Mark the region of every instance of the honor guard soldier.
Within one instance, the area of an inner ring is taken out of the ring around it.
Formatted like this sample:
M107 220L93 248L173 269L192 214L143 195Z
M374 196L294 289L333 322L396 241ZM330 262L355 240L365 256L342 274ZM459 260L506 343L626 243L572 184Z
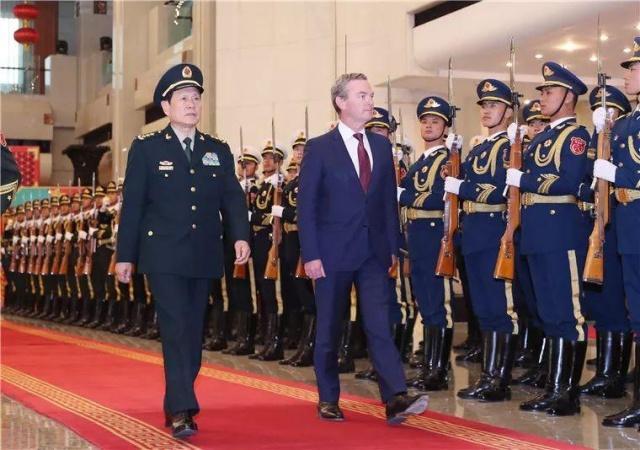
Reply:
M290 365L294 367L305 367L313 365L313 357L316 323L315 299L311 280L306 277L300 257L300 246L297 219L297 204L299 185L299 167L302 161L306 140L306 135L302 132L297 135L292 145L293 155L288 167L293 169L292 178L283 186L282 206L273 205L271 211L272 216L283 218L283 257L287 260L285 265L290 271L290 275L293 281L294 293L298 301L303 317L301 331L301 337L295 353L289 358L279 363L283 365Z
M66 279L69 293L68 306L66 309L66 316L61 322L65 324L70 324L78 320L81 312L81 300L78 279L76 272L76 268L79 257L78 238L78 220L80 213L81 195L77 193L72 196L69 216L67 224L65 226L65 250L69 252L67 267Z
M586 150L589 138L587 130L575 123L575 108L579 96L587 93L587 87L571 72L554 62L546 62L542 68L544 83L538 86L543 114L550 117L550 126L533 139L523 160L523 170L507 169L507 185L519 187L522 194L522 206L520 250L528 261L536 298L537 308L550 348L551 358L545 393L519 406L524 411L545 411L551 415L573 415L580 411L578 383L582 372L586 351L586 325L582 310L581 299L583 291L581 279L586 253L583 219L576 198L580 183L584 180L588 167Z
M156 306L163 350L166 388L164 402L165 424L171 427L173 437L184 438L197 433L197 426L193 418L199 411L194 386L201 363L204 318L212 279L222 277L224 272L221 214L235 249L237 264L244 264L249 256L247 211L241 189L235 177L233 155L226 143L196 129L200 118L203 77L199 68L191 64L178 64L167 71L158 82L154 94L154 103L162 108L170 123L163 130L136 138L130 147L117 235L117 279L127 284L131 281L134 263L138 272L147 275Z
M45 304L42 312L35 317L39 319L50 320L53 316L55 307L58 303L58 291L57 272L54 271L54 263L57 259L56 254L56 229L58 226L60 204L59 203L60 198L56 195L51 197L49 203L49 216L45 221L45 229L44 233L45 243L45 248L43 262L41 269L41 273L44 278L45 294Z
M251 207L250 221L252 228L252 238L255 281L261 299L261 320L263 328L264 346L261 351L251 356L252 359L267 360L280 360L284 357L282 340L284 328L283 315L283 303L275 284L282 280L282 274L275 280L265 278L265 271L272 242L273 229L271 212L274 200L275 190L282 188L283 176L278 170L286 155L282 149L273 146L272 142L268 140L261 153L263 163L262 170L263 178L258 182L256 197Z
M90 322L95 301L90 278L94 247L94 240L88 235L97 212L93 206L93 197L91 188L83 188L81 195L81 210L77 218L78 237L77 244L80 257L79 263L76 266L76 274L78 281L82 306L78 320L73 325L84 326Z
M417 376L408 380L406 384L425 390L435 391L448 389L447 375L453 334L453 320L451 307L452 289L450 279L434 275L440 247L440 241L443 235L444 189L444 181L441 172L448 159L448 151L444 144L448 129L452 125L450 105L443 99L435 96L430 96L423 99L417 106L417 117L420 123L421 136L425 144L425 151L410 168L398 191L399 203L406 208L408 246L411 257L411 280L423 323L424 343L424 364Z
M524 374L513 380L514 384L541 385L538 387L543 387L546 377L547 355L543 352L546 348L542 326L536 308L535 295L526 258L519 254L519 246L516 245L517 256L516 261L515 277L513 281L514 303L515 309L519 319L519 328L520 334L519 347L514 360L514 366L524 367L528 369ZM542 114L540 100L532 100L521 109L525 126L521 129L525 131L522 142L522 153L526 154L530 141L549 124L549 118Z
M0 281L0 287L3 293L2 312L5 313L11 311L13 305L15 300L15 289L13 275L9 270L11 265L13 245L12 238L13 238L15 221L15 209L10 207L2 214L2 255L1 259L2 269L2 273L6 280L6 285Z
M107 301L107 278L109 267L113 252L113 218L106 205L103 203L106 196L105 189L101 186L97 186L94 195L94 200L96 212L96 216L95 221L91 223L88 233L88 238L95 240L95 251L93 257L93 265L91 275L91 282L94 290L95 304L93 310L93 320L87 324L87 328L96 328L102 325L104 318L104 312Z
M252 257L246 264L246 269L244 278L229 276L228 283L230 290L230 310L233 314L236 332L236 343L227 349L223 353L237 356L250 355L255 352L255 340L257 321L257 298L254 261ZM256 196L257 191L256 182L256 172L262 157L250 147L243 147L237 162L236 175L243 191L245 199L245 204L249 207ZM235 267L233 253L225 252L225 266Z
M1 200L1 208L0 213L4 213L11 203L18 188L20 181L20 172L14 156L9 149L3 134L0 132L0 140L1 162L0 166L1 174L0 196Z
M113 180L106 184L105 195L102 201L101 211L105 214L105 220L109 220L111 225L109 237L102 240L109 250L110 258L108 263L105 284L107 307L105 320L97 329L115 332L118 327L118 315L122 301L128 299L128 288L121 289L121 284L116 278L114 270L113 263L115 257L114 253L117 240L119 211L120 207L118 197L118 191L116 183Z
M19 271L20 260L22 253L22 230L24 226L25 216L24 205L20 205L16 207L15 218L12 225L12 241L11 258L8 270L8 276L12 283L13 287L13 296L11 304L6 311L8 313L14 313L20 308L24 290L25 288L22 276Z
M625 393L625 380L629 366L632 347L632 336L627 315L621 261L617 246L617 236L615 226L615 216L611 215L605 230L603 284L585 283L585 311L588 319L595 321L596 337L596 372L593 378L579 388L582 394L611 398L621 398ZM627 115L631 110L631 106L624 93L612 86L606 86L606 112L602 107L603 93L601 87L594 88L590 93L589 102L597 123L600 116L608 114L610 119L614 121L622 115ZM597 128L599 123L593 133L587 152L590 168L586 178L580 187L579 194L579 205L583 213L586 237L590 234L594 226L594 193L592 189L592 165L597 157L598 137L602 130ZM609 204L614 205L616 200L612 190Z
M605 417L602 422L604 426L631 427L640 423L640 345L640 242L637 238L637 233L640 228L640 109L637 105L633 112L619 118L615 123L611 131L611 144L612 160L597 159L594 164L593 176L613 183L617 203L614 210L618 252L621 254L625 297L632 329L635 334L635 357L636 363L633 375L633 397L629 407L618 413ZM634 41L633 56L620 64L626 69L625 77L625 93L637 98L640 93L640 37L636 37ZM598 129L602 129L606 115L600 112L597 117L594 113L594 121Z
M481 123L489 132L487 139L472 148L462 167L463 179L446 177L444 190L457 196L463 203L463 211L461 247L469 283L470 293L473 309L478 319L482 335L482 372L480 378L472 385L457 392L460 398L490 402L510 399L511 393L509 386L518 332L518 319L513 303L512 282L495 279L493 273L505 227L506 201L504 197L506 171L503 156L509 152L510 146L506 131L508 125L513 119L512 91L508 86L496 79L485 79L478 84L477 91Z

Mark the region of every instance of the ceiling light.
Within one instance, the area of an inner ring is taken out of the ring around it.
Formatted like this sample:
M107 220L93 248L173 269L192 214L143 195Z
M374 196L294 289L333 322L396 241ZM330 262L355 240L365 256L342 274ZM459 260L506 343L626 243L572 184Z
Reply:
M525 105L529 105L531 101L532 100L526 99L524 102Z
M597 56L594 54L593 53L589 59L592 62L596 62L597 60Z
M624 53L630 53L631 51L632 50L628 47L625 47L623 50Z
M538 54L535 54L535 58L538 59L542 59L543 57L544 56L540 53L536 53Z
M558 46L557 49L562 50L567 52L571 52L584 48L584 46L582 45L577 44L574 42L570 40L569 40L565 42L565 43Z
M603 42L608 40L608 38L609 38L607 34L603 33L600 36L600 40Z

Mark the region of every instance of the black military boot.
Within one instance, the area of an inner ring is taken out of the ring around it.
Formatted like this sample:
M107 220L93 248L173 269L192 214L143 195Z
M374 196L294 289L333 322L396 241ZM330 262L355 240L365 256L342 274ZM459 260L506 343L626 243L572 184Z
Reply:
M60 300L60 305L57 316L56 314L51 320L59 323L64 321L68 316L70 305L71 299L67 297L62 297Z
M452 328L443 328L431 326L427 328L427 335L425 341L425 349L429 348L430 358L427 359L425 353L425 362L426 368L422 382L419 388L426 391L438 391L448 389L448 376L449 360L451 351L453 332Z
M52 299L51 300L51 306L50 310L48 314L42 318L44 320L51 321L60 314L60 307L61 309L63 299L54 295Z
M146 303L142 302L135 302L134 313L132 322L132 326L129 330L124 333L126 336L130 336L134 337L141 336L144 332L144 327L146 315Z
M633 373L634 377L633 382L633 397L631 405L622 411L605 417L602 422L602 426L613 427L632 427L640 424L640 364L638 363L640 360L640 346L636 344L635 349L635 355L636 365Z
M35 317L37 319L42 319L47 316L48 316L51 311L51 310L53 303L53 297L50 297L44 296L43 306L41 310Z
M596 373L593 378L579 388L581 394L596 396L600 396L606 398L619 398L625 395L625 378L629 363L631 350L632 337L632 333L610 332L601 331L597 336L597 345L599 349L596 368ZM626 364L626 368L622 366Z
M423 380L426 375L427 367L426 362L430 361L431 357L432 347L426 345L428 334L428 327L423 326L423 339L420 345L417 353L420 352L419 356L414 353L413 359L422 361L418 367L418 372L412 377L407 378L406 382L409 387L421 388L423 384ZM410 368L412 366L410 361Z
M574 415L580 412L580 406L578 385L584 364L587 345L586 341L572 341L562 338L551 338L550 343L550 369L545 393L520 405L520 409L526 411L546 411L549 415L560 416Z
M528 370L521 376L512 380L511 384L518 385L518 384L531 386L533 387L542 388L546 385L549 363L549 343L548 339L543 337L544 338L540 341L540 345L537 351L537 366Z
M223 351L222 353L236 356L253 355L255 351L255 345L254 340L257 321L257 315L244 311L236 311L236 343L231 347Z
M90 322L91 318L91 310L93 305L94 307L95 300L87 298L82 300L82 305L81 312L77 320L72 325L79 326L84 326Z
M355 372L355 366L353 354L353 327L355 323L348 319L343 320L343 327L338 355L338 369L339 373L351 373Z
M285 348L290 350L297 349L299 346L303 330L303 318L301 312L298 310L289 310L286 315L286 337L284 340L284 344Z
M313 365L313 355L315 340L315 332L316 316L312 314L305 314L303 320L301 336L297 350L290 358L280 361L280 365L290 365L294 367L307 367Z
M88 328L94 329L98 327L102 324L102 317L106 300L102 299L95 299L95 306L93 320L86 325L87 329Z
M146 331L142 337L146 339L154 340L160 338L160 333L158 325L158 321L157 314L154 307L149 307L147 312L148 314L148 321L146 327Z
M116 322L116 299L111 299L108 301L106 315L104 322L97 328L105 331L109 330L113 327Z
M220 351L227 348L227 341L225 335L226 313L223 309L223 304L218 305L211 305L211 309L207 326L207 337L203 345L203 349L211 351Z
M415 316L413 317L408 317L402 329L402 334L399 349L403 363L408 363L411 357L413 349L413 334L416 320Z
M257 359L263 361L277 361L283 359L284 357L283 332L284 326L283 316L276 314L269 314L267 317L267 335L269 336L269 340L265 344L265 350L259 355Z
M517 337L510 333L486 332L483 335L483 348L482 373L480 379L473 385L458 392L458 397L466 399L475 399L486 402L497 402L511 399L511 392L509 386L514 359L515 349Z
M81 311L81 300L78 298L71 298L70 301L69 313L66 319L61 322L64 324L71 324L79 319Z
M417 350L413 352L409 359L408 363L411 368L419 368L423 367L424 363L424 353L425 349L424 344L424 337L423 340L419 342ZM425 327L423 325L423 334Z
M132 320L133 306L131 301L127 300L121 301L120 318L120 323L116 322L112 328L111 331L118 334L123 334L131 328L132 324Z
M537 365L537 351L543 338L542 332L538 329L530 324L525 322L523 325L523 329L519 336L519 346L515 356L514 363L514 367L532 368Z

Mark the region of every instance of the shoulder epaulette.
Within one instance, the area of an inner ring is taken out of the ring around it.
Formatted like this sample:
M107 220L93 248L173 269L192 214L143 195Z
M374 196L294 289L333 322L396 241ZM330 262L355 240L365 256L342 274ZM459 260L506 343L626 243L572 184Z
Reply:
M219 142L223 144L226 144L226 141L216 136L206 133L201 133L202 135L207 137L217 142Z
M157 134L161 133L161 130L157 131L155 131L137 136L137 139L141 140L145 140L147 138Z

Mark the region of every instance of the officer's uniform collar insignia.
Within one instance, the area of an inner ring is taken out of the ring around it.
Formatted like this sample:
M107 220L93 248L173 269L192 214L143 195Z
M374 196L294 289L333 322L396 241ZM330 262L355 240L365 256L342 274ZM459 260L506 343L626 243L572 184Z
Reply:
M202 162L204 166L220 166L220 162L216 153L212 152L206 152L202 158Z
M170 133L166 133L165 135L165 139L168 140L170 140L172 137Z
M493 84L488 81L486 82L485 82L482 88L482 92L492 92L497 90L497 89Z
M205 140L204 135L200 133L199 135L199 139L202 141L203 141Z

